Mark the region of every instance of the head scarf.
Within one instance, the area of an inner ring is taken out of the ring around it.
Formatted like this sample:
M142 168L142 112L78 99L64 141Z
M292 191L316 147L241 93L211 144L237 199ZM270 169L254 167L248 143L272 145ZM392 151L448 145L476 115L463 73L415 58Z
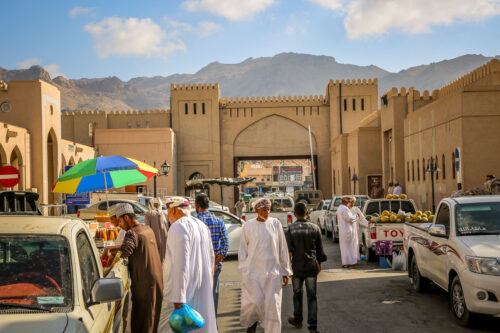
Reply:
M161 222L166 225L167 225L167 218L166 218L162 208L163 203L162 202L160 198L153 198L148 201L149 212L154 212L158 214L159 214ZM157 203L159 204L158 207L155 207L154 204Z
M173 196L166 199L165 202L167 208L179 207L181 208L190 206L190 201L187 199L183 197L175 196Z
M149 200L148 205L149 210L151 211L155 210L156 211L161 212L163 203L162 203L161 199L157 197L158 198L153 198ZM157 208L153 205L156 203L158 203L158 208Z
M258 200L257 200L254 205L254 210L267 207L267 208L271 207L271 200L267 198L262 198Z

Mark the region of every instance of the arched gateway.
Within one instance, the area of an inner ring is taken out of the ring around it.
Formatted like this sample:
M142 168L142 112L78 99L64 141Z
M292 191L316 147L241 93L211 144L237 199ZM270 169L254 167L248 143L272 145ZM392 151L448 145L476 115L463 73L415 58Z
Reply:
M171 85L171 100L172 128L176 135L176 164L178 179L177 189L184 189L184 184L194 172L199 172L208 177L235 177L237 172L237 163L243 159L268 159L311 158L308 127L312 132L313 153L317 170L317 184L327 198L332 195L331 165L331 150L332 142L341 135L348 133L371 111L377 109L377 80L361 81L356 82L329 82L326 89L326 96L293 97L221 98L218 84L212 85ZM224 204L231 207L234 202L234 193L232 188L224 188ZM349 105L359 98L357 105L363 105L363 109L350 110ZM220 200L220 191L213 191L214 200Z

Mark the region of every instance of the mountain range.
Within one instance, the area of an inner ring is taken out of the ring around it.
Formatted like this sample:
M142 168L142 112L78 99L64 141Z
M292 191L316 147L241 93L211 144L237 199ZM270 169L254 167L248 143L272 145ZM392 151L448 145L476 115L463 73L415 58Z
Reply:
M481 55L465 55L452 59L408 68L397 73L392 73L374 65L366 66L338 63L334 57L292 53L282 53L271 57L249 58L240 63L234 64L210 63L194 74L174 74L169 76L137 77L125 82L116 77L71 79L59 76L52 79L46 70L39 66L33 66L28 69L8 70L0 67L0 80L7 82L17 79L40 79L55 85L61 90L62 109L67 111L80 110L91 110L168 109L170 102L170 83L219 83L222 97L324 95L326 86L329 80L378 78L379 94L383 93L392 87L414 87L419 90L434 90L443 86L489 61L494 58Z

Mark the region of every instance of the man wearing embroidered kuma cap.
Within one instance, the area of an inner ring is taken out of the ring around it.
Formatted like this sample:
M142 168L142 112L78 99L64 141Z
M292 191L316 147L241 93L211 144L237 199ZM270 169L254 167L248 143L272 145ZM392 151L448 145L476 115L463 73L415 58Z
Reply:
M188 199L181 197L171 197L165 200L168 211L168 218L170 225L167 238L165 255L163 266L164 295L159 326L159 333L171 332L168 321L173 310L183 307L185 303L201 314L205 320L205 325L196 331L202 333L216 333L217 329L213 298L214 251L208 227L201 221L191 215L191 206Z
M259 322L263 325L265 333L281 333L281 307L282 287L288 283L288 276L292 275L287 244L281 222L277 219L270 217L271 201L265 197L255 202L254 209L258 215L257 219L252 219L243 224L238 255L238 269L242 277L242 288L240 322L244 326L248 328L247 332L254 333Z
M119 221L119 226L127 232L120 249L123 258L128 258L129 271L131 279L131 296L132 300L131 323L131 332L157 332L158 324L161 308L163 293L163 283L161 262L156 243L155 236L152 229L139 223L136 218L133 208L130 204L126 203L116 204L114 211ZM106 249L104 255L117 250L115 248L110 251Z

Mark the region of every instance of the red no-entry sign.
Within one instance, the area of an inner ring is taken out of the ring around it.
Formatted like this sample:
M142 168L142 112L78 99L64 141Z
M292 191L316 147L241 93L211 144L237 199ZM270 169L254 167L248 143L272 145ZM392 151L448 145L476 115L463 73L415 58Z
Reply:
M10 166L7 166L0 168L0 185L4 187L12 187L18 184L18 183L20 179L20 174L18 170L14 167Z

